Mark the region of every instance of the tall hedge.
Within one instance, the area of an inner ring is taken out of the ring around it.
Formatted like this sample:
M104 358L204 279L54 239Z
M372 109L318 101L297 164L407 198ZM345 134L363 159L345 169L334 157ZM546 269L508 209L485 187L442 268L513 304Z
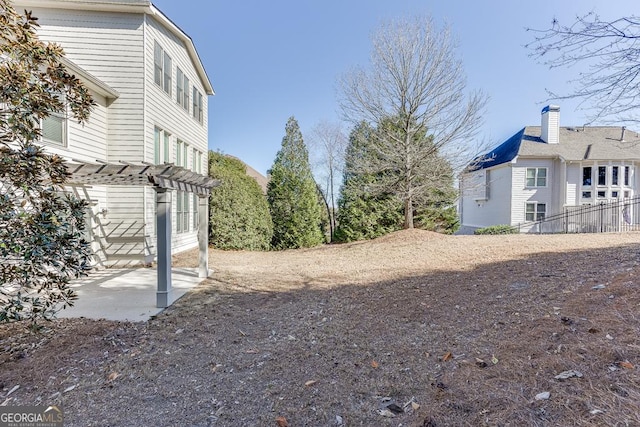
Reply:
M221 180L221 185L213 189L210 196L210 218L209 243L218 249L237 250L269 250L273 230L273 226L266 198L256 180L246 174L246 166L242 161L216 152L209 152L209 176Z

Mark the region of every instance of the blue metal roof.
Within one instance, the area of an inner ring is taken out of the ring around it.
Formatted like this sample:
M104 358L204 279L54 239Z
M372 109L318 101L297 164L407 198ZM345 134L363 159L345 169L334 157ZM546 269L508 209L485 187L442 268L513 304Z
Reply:
M468 170L472 171L490 168L498 165L512 161L518 154L520 147L526 128L525 127L493 150L483 155L478 157L468 166Z

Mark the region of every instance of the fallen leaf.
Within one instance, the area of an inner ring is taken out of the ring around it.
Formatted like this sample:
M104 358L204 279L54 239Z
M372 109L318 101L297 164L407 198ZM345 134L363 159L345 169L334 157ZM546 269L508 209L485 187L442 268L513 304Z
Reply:
M631 363L627 361L621 361L623 362L619 362L620 367L627 369L634 369L634 365Z
M65 393L70 391L76 388L77 384L71 386L66 388L63 392L65 392Z
M411 402L411 406L414 411L418 410L420 407L420 405L415 402Z
M374 360L372 360L371 363L371 367L376 368L380 367L379 366L378 362L377 362Z
M496 355L492 355L491 361L494 365L498 363L500 361L494 356Z
M442 358L442 362L443 361L445 362L450 360L453 359L453 356L451 352L447 352Z
M315 380L310 380L305 382L305 386L311 386L317 383L317 381Z
M278 427L289 427L288 423L285 417L280 416L275 419L276 423Z
M108 376L107 381L110 382L111 382L118 378L120 375L120 374L116 372L113 372Z

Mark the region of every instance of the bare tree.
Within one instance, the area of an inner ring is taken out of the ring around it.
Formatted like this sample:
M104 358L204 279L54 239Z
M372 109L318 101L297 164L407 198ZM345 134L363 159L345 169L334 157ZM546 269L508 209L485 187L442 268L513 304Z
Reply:
M343 168L345 151L347 143L347 139L340 124L322 120L312 129L311 134L307 141L313 165L314 173L319 190L324 200L329 220L331 241L336 227L335 212L336 214L336 193Z
M377 127L376 142L371 146L376 155L362 157L375 160L362 162L359 166L363 171L376 174L379 178L370 190L396 194L404 203L405 228L413 228L413 208L416 201L429 195L437 184L443 171L442 158L457 169L469 160L466 143L475 135L481 122L481 112L486 102L486 96L479 92L474 92L467 96L466 79L448 26L438 27L429 16L392 21L382 25L372 38L373 45L370 68L355 70L343 76L340 82L342 93L341 106L347 118L355 123L365 121Z
M616 122L640 120L640 58L638 44L640 40L640 18L633 16L620 18L610 21L604 21L597 14L591 13L576 18L575 22L568 26L562 25L554 18L550 29L542 30L527 29L537 35L526 47L532 50L532 56L551 68L567 68L578 65L585 65L585 70L569 82L575 85L575 89L563 95L549 90L550 97L557 99L581 98L579 106L589 112L591 122L603 119Z

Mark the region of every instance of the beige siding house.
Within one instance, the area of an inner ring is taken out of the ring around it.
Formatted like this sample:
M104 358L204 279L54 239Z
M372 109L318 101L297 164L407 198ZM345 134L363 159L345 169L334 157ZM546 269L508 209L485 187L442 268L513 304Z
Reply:
M100 164L173 164L197 173L206 173L208 142L208 96L215 94L191 39L150 2L146 0L15 0L16 9L32 10L40 25L38 32L42 40L59 43L65 50L68 68L90 88L97 104L86 124L80 125L63 117L43 124L43 142L49 150L72 161ZM102 265L129 263L151 262L156 255L156 192L148 186L86 186L74 186L73 191L91 201L90 230L97 263ZM198 246L198 200L196 195L188 191L173 190L171 196L171 245L173 253Z
M542 109L541 126L527 126L499 146L479 158L467 167L460 180L461 194L459 209L463 231L494 225L509 225L519 227L521 231L537 231L533 224L539 220L564 213L569 209L619 201L626 203L637 196L640 180L640 175L636 173L640 160L640 138L637 133L621 127L609 126L594 126L560 127L560 107L551 105Z

